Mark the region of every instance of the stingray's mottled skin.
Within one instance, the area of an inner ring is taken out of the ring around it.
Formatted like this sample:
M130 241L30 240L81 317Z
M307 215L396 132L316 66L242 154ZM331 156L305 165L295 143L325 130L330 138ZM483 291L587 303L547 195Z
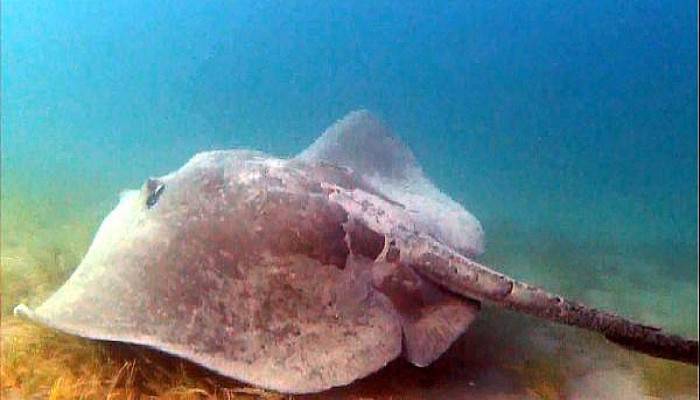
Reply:
M148 180L141 191L128 193L101 226L88 253L69 281L31 316L60 330L91 338L123 341L147 345L181 356L242 381L286 392L311 392L349 383L378 369L401 354L417 365L429 365L464 331L479 310L479 304L437 288L384 250L390 245L384 232L374 231L332 198L338 191L359 192L384 203L387 208L403 212L403 206L387 199L350 169L319 159L282 160L258 153L236 150L201 153L173 174Z
M569 301L504 276L473 261L483 250L483 231L478 221L426 179L409 151L367 112L356 112L341 120L300 156L285 160L250 151L217 151L198 154L177 172L148 180L140 191L126 192L116 209L104 220L84 260L61 289L34 311L19 305L17 312L56 329L85 337L143 344L183 357L226 375L255 385L289 393L314 392L349 383L379 369L400 355L419 367L432 363L465 331L477 314L482 300L553 320L600 331L612 340L649 353L691 362L697 362L697 341L683 339Z

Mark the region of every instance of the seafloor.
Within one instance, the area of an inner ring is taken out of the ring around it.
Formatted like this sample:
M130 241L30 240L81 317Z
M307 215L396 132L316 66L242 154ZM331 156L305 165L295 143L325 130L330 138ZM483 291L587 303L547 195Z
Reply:
M150 350L114 343L100 343L71 337L21 321L11 315L12 307L21 301L35 307L69 276L89 244L93 233L106 209L56 215L56 204L3 197L2 208L2 343L1 395L2 399L151 398L288 398L280 395L252 388L217 376L189 363ZM628 352L588 333L487 307L475 325L439 360L428 368L418 368L397 360L383 370L349 386L307 397L315 399L590 399L697 398L697 368ZM689 271L697 256L694 252L680 252L665 244L645 244L639 248L567 241L559 232L543 230L524 233L509 222L489 226L489 248L484 260L517 277L601 307L620 312L686 335L697 336L697 277L693 274L664 275L661 271Z

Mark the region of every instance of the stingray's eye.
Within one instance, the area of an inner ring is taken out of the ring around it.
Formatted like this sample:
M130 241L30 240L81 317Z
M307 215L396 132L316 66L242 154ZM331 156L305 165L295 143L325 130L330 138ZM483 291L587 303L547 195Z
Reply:
M146 190L147 196L146 201L146 205L149 209L157 203L159 198L162 194L165 188L165 186L162 182L157 179L149 178L146 183Z

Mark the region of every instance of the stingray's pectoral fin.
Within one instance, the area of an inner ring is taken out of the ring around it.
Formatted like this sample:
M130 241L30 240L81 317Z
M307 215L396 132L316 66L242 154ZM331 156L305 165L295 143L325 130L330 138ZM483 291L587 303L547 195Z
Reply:
M438 284L453 292L469 298L485 300L500 306L552 321L602 333L608 340L631 350L662 358L698 365L698 341L682 337L665 332L659 328L645 325L605 311L595 309L550 293L546 291L515 280L458 254L450 249L434 241L421 238L409 244L411 263L417 272Z
M446 291L417 274L411 267L385 263L374 263L375 288L389 299L398 315L401 323L403 338L402 356L412 364L421 367L428 366L443 354L468 328L476 318L480 310L480 303Z

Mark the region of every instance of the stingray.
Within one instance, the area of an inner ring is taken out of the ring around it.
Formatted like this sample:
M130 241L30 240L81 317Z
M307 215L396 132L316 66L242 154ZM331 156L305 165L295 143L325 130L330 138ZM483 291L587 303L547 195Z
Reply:
M399 356L417 366L428 366L471 326L483 301L544 319L599 332L609 340L638 352L698 365L698 341L688 339L587 306L515 280L475 261L484 250L484 232L478 220L427 179L409 149L367 111L354 112L337 122L297 157L283 159L248 150L209 151L197 154L181 168L165 176L148 179L140 190L124 192L116 208L103 220L86 255L66 283L34 311L20 304L15 313L54 329L87 338L144 345L187 359L228 377L260 387L288 393L310 393L344 385L375 372Z

